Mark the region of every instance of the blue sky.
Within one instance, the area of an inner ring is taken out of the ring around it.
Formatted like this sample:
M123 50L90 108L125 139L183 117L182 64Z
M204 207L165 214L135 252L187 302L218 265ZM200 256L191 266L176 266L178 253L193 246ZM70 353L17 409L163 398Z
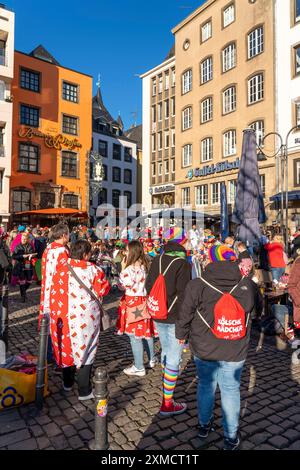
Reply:
M15 49L28 53L41 43L63 65L94 76L94 93L99 72L101 74L102 90L104 101L113 116L117 118L119 110L127 128L135 121L132 112L138 111L138 123L141 123L142 105L141 80L134 75L143 73L161 62L168 53L173 44L172 28L205 1L203 0L53 0L49 1L33 0L6 0L6 6L14 11L16 15Z

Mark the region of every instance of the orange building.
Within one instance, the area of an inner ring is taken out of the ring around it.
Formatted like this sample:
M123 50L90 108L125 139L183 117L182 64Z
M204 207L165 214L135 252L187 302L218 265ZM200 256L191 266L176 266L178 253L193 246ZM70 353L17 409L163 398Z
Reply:
M87 211L89 170L89 153L92 141L92 77L63 67L40 45L30 55L17 51L15 53L15 64L12 91L14 105L13 118L13 135L11 193L11 213L42 209L64 207ZM13 221L19 218L13 215Z

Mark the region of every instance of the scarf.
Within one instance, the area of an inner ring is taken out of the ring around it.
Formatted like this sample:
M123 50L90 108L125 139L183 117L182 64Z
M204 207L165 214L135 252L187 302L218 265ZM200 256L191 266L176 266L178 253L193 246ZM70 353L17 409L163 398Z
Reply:
M163 253L168 256L182 258L182 259L186 259L186 253L182 251L171 251Z

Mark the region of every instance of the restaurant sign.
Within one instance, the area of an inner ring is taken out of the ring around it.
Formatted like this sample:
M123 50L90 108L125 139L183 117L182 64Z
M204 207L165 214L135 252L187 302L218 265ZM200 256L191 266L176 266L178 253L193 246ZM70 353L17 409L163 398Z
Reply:
M186 178L190 180L194 178L203 177L217 173L221 173L227 171L236 170L234 169L239 169L240 165L240 159L238 158L233 162L231 162L227 161L203 167L202 169L198 168L194 169L188 171Z
M156 194L160 194L172 192L175 192L175 186L173 185L166 185L162 186L159 186L150 188L149 190L150 194L154 195Z
M44 133L36 129L28 128L21 128L18 133L19 137L24 138L32 139L34 137L42 138L47 148L53 148L57 150L62 150L62 147L66 147L70 150L78 149L82 148L82 144L76 139L69 139L62 135L63 134L53 135Z

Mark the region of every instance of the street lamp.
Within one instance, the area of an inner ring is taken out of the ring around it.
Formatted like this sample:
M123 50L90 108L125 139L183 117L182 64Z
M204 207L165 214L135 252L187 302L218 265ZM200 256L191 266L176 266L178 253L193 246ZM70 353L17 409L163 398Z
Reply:
M280 181L281 183L281 230L285 235L285 240L286 250L288 247L288 191L289 193L288 178L289 175L288 170L288 141L291 134L295 131L300 129L300 125L296 125L290 129L285 139L277 132L271 132L264 136L262 140L260 145L257 144L258 151L258 161L265 161L270 158L276 158L276 192L279 193L280 187ZM275 136L279 138L280 142L280 146L273 155L268 155L262 150L261 146L269 136ZM285 181L285 229L284 226L284 179ZM281 175L279 174L281 169Z

